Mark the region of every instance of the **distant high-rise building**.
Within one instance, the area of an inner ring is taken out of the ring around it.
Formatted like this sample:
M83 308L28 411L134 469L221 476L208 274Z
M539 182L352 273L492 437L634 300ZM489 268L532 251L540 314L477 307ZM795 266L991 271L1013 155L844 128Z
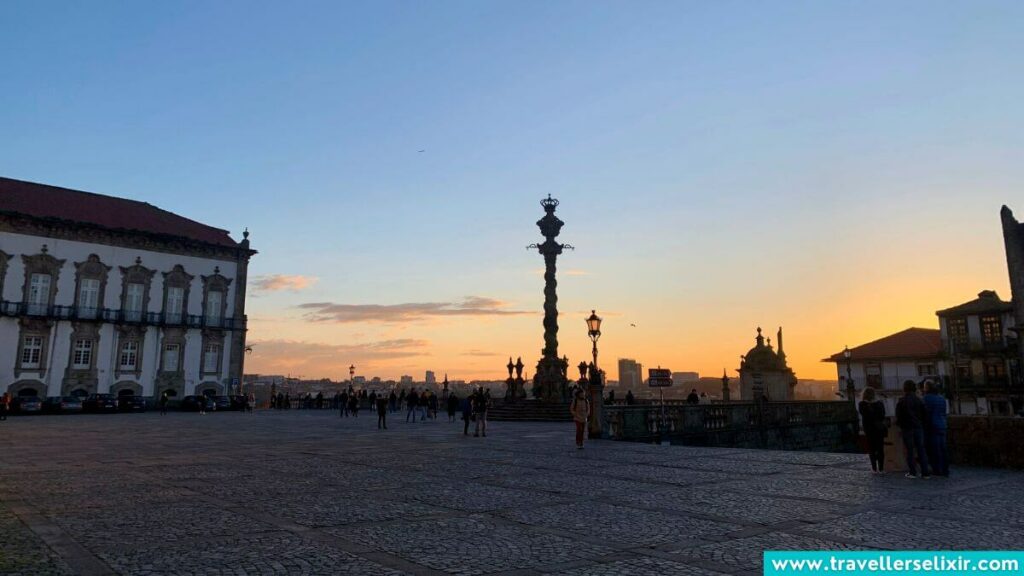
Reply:
M691 372L684 371L680 372L672 372L672 378L673 384L677 386L686 383L696 383L700 378L698 372Z
M413 382L413 377L410 375L402 375L400 378L400 384L405 385L411 385Z
M427 370L425 374L425 383L429 385L430 384L436 384L436 376L433 371Z
M626 387L637 387L642 385L643 381L642 368L641 364L632 359L619 358L618 363L619 386Z

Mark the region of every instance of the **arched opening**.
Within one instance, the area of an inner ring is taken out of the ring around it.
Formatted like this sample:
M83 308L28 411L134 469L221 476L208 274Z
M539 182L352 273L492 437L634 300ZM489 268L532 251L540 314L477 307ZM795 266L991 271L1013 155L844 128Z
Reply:
M73 396L81 398L87 397L89 393L84 389L80 388L77 388L70 393L71 396Z
M175 397L177 396L177 392L174 388L170 388L165 390L162 392L168 396L166 397Z
M17 392L17 396L24 397L39 396L37 389L30 387L26 387L21 389Z
M202 395L206 396L208 398L212 398L217 395L217 389L213 388L207 388L202 391Z
M131 397L135 396L135 391L130 388L125 388L120 390L117 394L118 397Z

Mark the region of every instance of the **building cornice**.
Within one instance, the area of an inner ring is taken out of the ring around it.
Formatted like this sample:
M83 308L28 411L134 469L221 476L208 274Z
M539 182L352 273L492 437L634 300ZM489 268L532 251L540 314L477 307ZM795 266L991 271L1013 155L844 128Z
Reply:
M90 224L53 218L40 218L0 210L0 231L41 237L97 244L208 259L214 259L228 262L247 261L258 252L240 244L234 247L202 242L177 236L133 230L116 230Z

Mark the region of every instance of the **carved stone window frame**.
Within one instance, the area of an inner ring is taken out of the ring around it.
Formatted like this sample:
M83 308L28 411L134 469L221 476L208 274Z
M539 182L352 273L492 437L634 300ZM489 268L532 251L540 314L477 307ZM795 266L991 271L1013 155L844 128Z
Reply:
M199 355L199 373L202 377L213 376L218 376L223 372L225 345L224 347L226 333L221 330L204 329L202 332L202 343L201 352ZM205 363L206 348L212 344L216 344L220 349L218 356L216 371L207 371Z
M8 268L8 262L12 257L12 255L7 255L4 251L0 250L0 301L3 301L3 292L5 284L5 280Z
M38 374L43 379L47 371L50 348L50 333L52 329L52 323L42 319L23 317L19 321L19 332L16 347L16 359L14 370L15 377L19 377L24 373ZM27 335L41 338L41 346L39 368L22 367L22 351L24 339Z
M70 342L68 357L62 388L62 395L69 395L71 391L80 388L84 389L91 393L96 393L99 381L98 374L98 357L101 339L100 324L92 322L73 322L69 338ZM89 366L85 368L75 368L74 359L76 344L80 340L92 340Z
M194 276L187 273L181 263L174 266L170 272L163 272L163 295L161 309L166 319L169 313L167 307L168 303L169 289L173 287L183 289L183 297L181 314L183 323L188 316L188 306L190 290Z
M149 309L150 294L152 279L155 274L156 270L146 268L141 265L141 259L137 258L135 264L129 267L119 267L121 273L122 287L120 299L120 309L123 313L127 311L127 293L129 284L140 284L144 285L141 313L144 318Z
M98 280L100 282L97 306L97 318L100 318L100 311L104 308L105 298L105 291L110 271L112 267L102 263L98 255L94 254L90 254L85 261L74 263L76 271L75 274L75 292L73 301L73 305L77 311L78 307L82 281L88 279Z
M207 302L209 293L216 290L222 294L219 318L222 320L226 318L226 313L229 288L232 280L220 274L218 266L213 275L205 276L201 276L203 288L202 315L205 321L207 317Z
M31 279L33 274L48 274L50 278L50 288L46 306L53 307L58 289L58 283L61 270L66 260L56 258L48 253L46 245L43 245L42 251L38 254L32 255L22 255L22 260L24 265L23 302L30 303L30 295Z
M144 355L147 330L146 327L121 325L116 327L116 349L114 365L114 374L116 379L126 376L132 376L137 380L141 378ZM121 364L121 357L123 346L127 342L137 342L135 370L123 370Z
M179 376L184 373L184 367L186 340L186 330L181 328L165 328L160 342L158 364L157 371L158 375ZM177 369L172 371L164 370L164 364L165 347L170 344L174 344L178 345L178 350Z

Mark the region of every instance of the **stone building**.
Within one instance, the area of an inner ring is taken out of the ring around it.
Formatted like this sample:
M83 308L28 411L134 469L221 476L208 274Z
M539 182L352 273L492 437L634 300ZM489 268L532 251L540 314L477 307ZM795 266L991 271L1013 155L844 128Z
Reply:
M1004 205L1001 210L1001 219L1010 284L1013 309L1014 326L1010 328L1018 341L1017 351L1018 353L1017 364L1023 369L1018 371L1018 376L1024 385L1024 362L1024 346L1019 343L1024 326L1024 225L1015 219L1011 210Z
M246 335L245 296L248 261L255 252L249 248L248 232L240 243L233 240L227 231L208 226L141 202L0 177L0 390L14 394L48 396L110 392L115 394L153 396L165 391L174 396L202 393L224 393L242 378Z
M760 326L757 327L756 345L743 356L739 370L740 378L740 401L751 401L763 397L770 401L785 401L793 399L793 391L797 383L797 378L792 369L788 367L782 341L782 328L780 327L777 334L778 351L774 350L769 339L766 345Z

